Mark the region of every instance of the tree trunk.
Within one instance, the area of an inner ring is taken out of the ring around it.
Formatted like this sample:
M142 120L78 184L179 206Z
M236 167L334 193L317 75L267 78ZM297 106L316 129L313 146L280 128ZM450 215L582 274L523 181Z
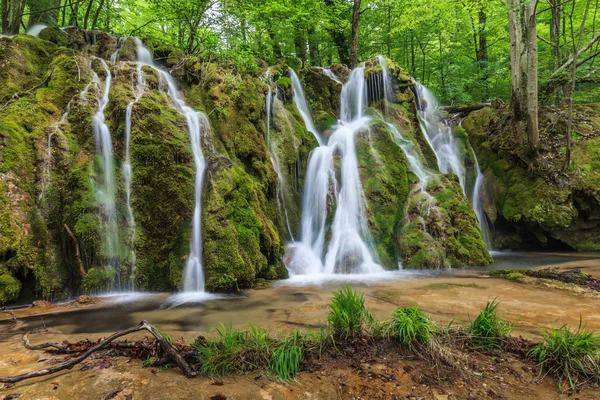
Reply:
M358 55L358 46L359 30L360 10L361 0L353 0L353 5L352 28L352 40L351 53L350 58L351 68L353 68L357 65Z
M530 0L526 5L525 15L526 31L527 65L527 131L529 140L529 144L536 153L539 146L538 107L538 60L536 22L536 14L537 0Z
M90 0L87 7L84 18L84 29L87 29L88 27L88 23L89 17L92 7L94 0Z
M391 59L391 9L390 0L388 0L387 11L387 57Z
M0 9L2 14L2 34L7 35L14 35L19 33L19 30L22 23L22 18L26 3L26 0L1 0L1 5Z
M561 0L549 0L551 8L550 40L551 40L553 47L553 70L556 70L560 65L561 57L560 44L561 4L560 6Z
M283 59L281 48L278 41L276 40L275 33L271 30L269 30L268 34L271 40L273 51L277 61L279 61Z
M508 5L509 9L508 16L510 43L510 54L512 82L512 90L511 105L513 112L513 122L517 131L517 137L520 143L523 144L523 135L521 125L523 108L522 77L522 68L521 64L522 60L522 34L519 14L519 0L508 0Z
M317 35L315 26L311 26L308 31L308 41L309 55L311 64L316 65L321 65L319 50L319 41Z
M31 27L37 24L44 24L50 26L57 26L60 12L60 0L28 0L27 3L29 10L30 17L29 18L28 27Z
M302 62L303 67L306 62L307 52L307 46L304 30L300 27L295 27L294 43L295 47L296 55Z
M97 22L105 0L100 0L100 2L96 11L95 12L91 26L91 29L95 29L96 27Z

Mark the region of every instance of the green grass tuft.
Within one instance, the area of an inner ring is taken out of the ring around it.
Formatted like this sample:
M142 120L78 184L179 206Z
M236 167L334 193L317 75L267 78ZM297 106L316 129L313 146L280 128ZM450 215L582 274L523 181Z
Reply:
M430 340L431 336L435 331L435 324L422 312L416 307L409 307L407 308L399 308L394 311L392 319L387 326L387 336L395 338L397 341L411 349L415 346L425 344Z
M230 373L245 372L269 368L273 351L272 343L266 330L251 325L249 330L243 331L221 324L221 328L215 328L217 338L204 342L200 342L196 344L197 355L200 362L200 369L203 374L210 376L222 376Z
M281 346L273 352L271 362L271 369L281 381L289 382L294 380L300 369L300 364L304 356L303 345L301 341L300 332L296 329L282 341Z
M472 321L468 328L469 332L472 337L473 344L487 350L500 349L502 340L512 332L513 326L508 322L504 321L498 317L497 310L499 303L495 300L487 303L485 307L480 313L474 321Z
M566 381L572 390L582 383L589 381L600 382L600 336L588 330L580 318L579 327L572 332L566 324L560 327L547 330L544 335L544 340L528 353L537 360L541 368L558 377L560 388Z
M373 317L367 310L364 303L364 295L360 295L354 291L347 285L340 290L333 293L333 299L329 309L331 309L328 317L328 321L331 327L334 337L346 339L359 336L366 324L373 321Z

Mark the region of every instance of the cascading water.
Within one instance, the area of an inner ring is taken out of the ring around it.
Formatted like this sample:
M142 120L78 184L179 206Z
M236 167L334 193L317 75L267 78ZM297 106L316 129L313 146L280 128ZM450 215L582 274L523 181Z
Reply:
M331 70L332 69L320 67L315 67L318 69L325 75L337 83L342 84L343 84L338 78Z
M103 59L91 57L90 66L93 76L93 81L98 91L103 90L99 96L97 111L93 118L92 124L96 145L97 153L102 161L96 167L96 173L92 180L96 188L96 197L99 208L100 219L104 234L103 243L103 254L111 268L117 268L119 261L119 245L117 221L115 203L115 186L113 152L111 133L105 121L104 111L109 101L109 95L112 79L110 69ZM94 62L98 62L106 75L103 84L94 69ZM118 280L120 274L116 274ZM116 287L120 287L119 281Z
M318 142L320 146L324 146L324 141L315 126L308 106L305 98L303 89L300 81L297 75L294 70L290 68L290 79L291 79L294 92L294 102L303 120L308 131L314 135Z
M488 249L492 249L492 246L490 236L490 230L480 196L481 192L483 189L484 177L480 169L480 166L477 157L473 151L473 156L475 160L475 165L477 174L472 196L472 206L475 211L480 224L484 242Z
M134 291L134 279L136 260L136 256L134 247L136 227L131 201L132 168L130 154L130 146L132 119L132 113L134 104L138 102L145 90L145 76L142 68L142 64L138 64L137 71L137 79L135 91L136 93L135 99L130 102L126 109L125 138L125 160L122 165L123 177L125 186L125 190L127 211L127 222L130 234L129 235L129 280L130 290Z
M286 184L285 183L284 177L281 171L279 159L271 139L271 118L273 98L272 87L272 83L270 69L267 69L266 78L269 86L266 101L267 125L267 135L266 142L272 164L278 178L278 183L276 197L279 214L284 216L289 238L290 240L294 241L294 237L289 220L289 216L286 204L285 191Z
M167 84L167 94L173 105L181 114L185 116L190 137L196 170L195 185L195 205L193 219L192 238L190 246L190 252L184 274L184 292L204 292L204 274L202 264L201 208L202 189L205 166L205 162L201 146L201 139L210 129L210 124L205 114L189 108L179 94L174 80L170 74L156 66L149 51L138 38L134 38L137 48L137 62L153 67Z
M382 272L383 268L377 264L372 252L372 238L367 226L364 195L359 174L355 145L355 135L368 129L369 117L364 116L366 102L365 93L364 67L359 67L352 72L341 93L341 119L326 143L322 143L311 154L306 174L303 198L300 241L289 244L288 251L290 255L287 267L292 275L307 274L362 273ZM309 130L320 140L320 135L314 127L297 75L290 71L295 93L295 102ZM329 231L326 223L330 199L336 208ZM336 175L334 159L339 159L339 183ZM330 237L326 247L325 240Z
M472 197L467 194L467 171L464 162L463 148L454 137L452 133L452 128L448 122L444 120L440 121L437 110L438 106L437 101L431 92L417 81L413 80L416 89L421 130L436 155L440 172L445 173L452 173L458 176L460 184L465 195L471 200L473 208L477 216L485 243L488 249L491 249L490 233L489 228L483 207L479 196L479 192L483 184L483 176L479 168L479 164L474 151L473 156L475 160L477 176Z

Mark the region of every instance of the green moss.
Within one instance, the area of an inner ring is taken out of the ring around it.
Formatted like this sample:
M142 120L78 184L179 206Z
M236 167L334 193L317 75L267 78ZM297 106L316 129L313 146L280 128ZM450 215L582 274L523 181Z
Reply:
M94 294L107 292L111 289L115 276L115 272L112 268L95 267L88 270L86 276L83 278L82 285L83 288L86 293Z
M229 291L252 286L257 277L272 279L286 275L281 261L283 246L275 227L266 215L266 199L259 189L260 185L239 166L235 166L223 157L215 156L208 160L208 174L211 179L207 181L203 197L203 207L205 211L205 218L203 223L205 284L209 291Z
M430 268L479 266L489 264L492 260L484 244L476 217L463 194L457 178L452 175L436 175L428 182L427 193L422 193L419 189L413 190L409 196L406 212L407 222L402 229L398 238L398 245L401 250L404 266L412 268Z
M0 273L0 305L4 305L14 301L18 298L21 288L21 282L9 274L7 273Z
M368 225L373 237L380 264L389 269L396 269L399 261L398 252L394 238L395 233L404 217L404 205L409 191L406 167L407 163L404 153L395 143L391 134L383 123L374 123L367 132L359 133L356 138L356 148L359 166L359 171L367 204Z

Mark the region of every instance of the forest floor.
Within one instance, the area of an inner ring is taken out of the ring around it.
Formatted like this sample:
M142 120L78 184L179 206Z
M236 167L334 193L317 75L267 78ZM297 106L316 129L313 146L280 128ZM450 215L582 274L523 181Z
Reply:
M490 354L469 351L464 370L425 362L388 342L365 342L339 345L319 358L306 359L296 383L282 383L267 374L259 372L213 379L205 377L186 379L178 369L144 368L142 361L123 357L107 357L101 353L68 370L0 388L0 399L180 399L193 398L219 400L228 399L508 399L598 398L600 387L589 387L576 394L559 394L557 381L540 373L535 363L524 356L518 349ZM194 307L161 308L157 306L166 296L146 301L145 307L114 303L109 299L96 299L94 304L43 305L13 311L17 323L11 333L0 339L0 376L14 375L61 362L68 356L24 349L22 334L28 331L32 344L50 341L96 339L145 319L173 337L190 343L199 335L210 335L210 328L221 322L245 329L249 322L264 327L275 335L295 328L306 329L324 327L332 292L341 284L331 284L291 286L276 285L263 289L246 291L243 298L235 300L216 300ZM380 319L388 318L397 307L416 304L436 322L445 324L453 320L457 323L472 321L487 302L497 298L501 317L516 323L513 335L539 341L544 329L566 323L576 328L580 315L591 330L600 331L600 297L597 292L561 285L554 286L528 279L524 283L490 277L486 273L465 271L452 276L427 276L411 279L354 284L357 291L364 293L367 307ZM597 259L582 258L560 263L561 270L578 269L600 279L600 264ZM0 313L0 330L12 323L13 314ZM145 334L131 334L130 339L142 339Z

